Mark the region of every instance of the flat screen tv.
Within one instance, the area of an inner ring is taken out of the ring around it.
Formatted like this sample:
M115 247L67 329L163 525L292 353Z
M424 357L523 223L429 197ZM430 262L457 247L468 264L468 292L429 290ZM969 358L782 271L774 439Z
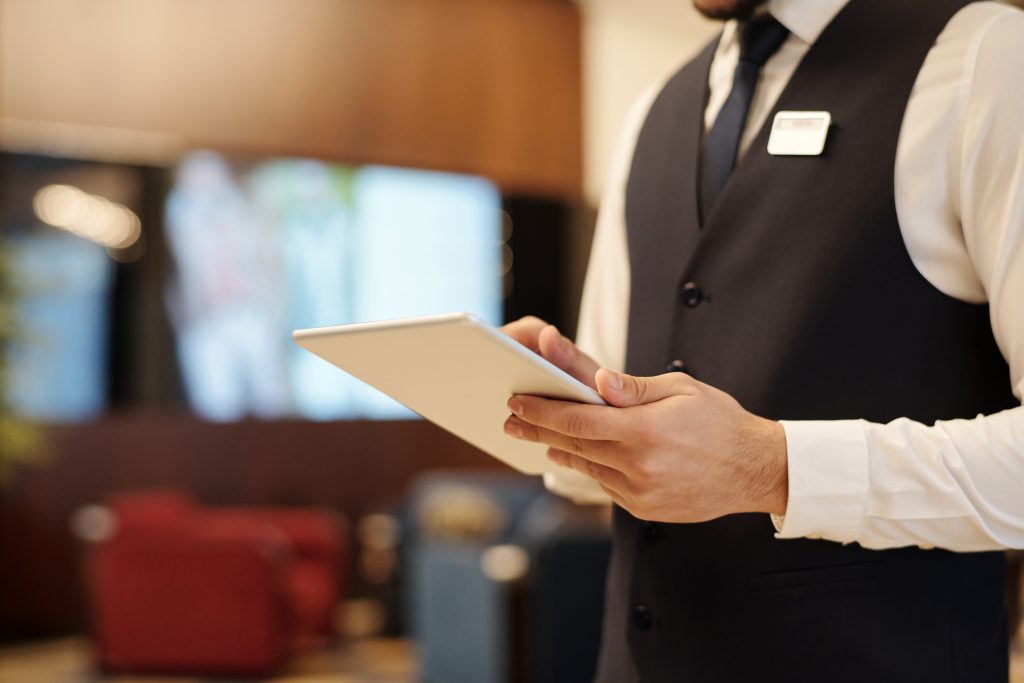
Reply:
M455 311L468 311L496 325L502 321L502 277L510 265L503 242L500 191L488 180L474 176L378 166L344 166L308 159L275 159L243 162L200 150L182 159L166 203L164 231L176 269L167 289L167 303L177 340L178 359L188 400L193 409L208 420L227 421L244 418L391 419L413 416L404 408L291 343L291 329Z

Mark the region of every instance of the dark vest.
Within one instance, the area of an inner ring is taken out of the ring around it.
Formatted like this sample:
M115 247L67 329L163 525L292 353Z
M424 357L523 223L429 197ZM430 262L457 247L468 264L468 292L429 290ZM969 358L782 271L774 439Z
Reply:
M993 340L986 306L965 304L941 293L914 268L903 242L895 208L893 181L898 134L911 89L930 46L964 0L852 0L813 45L778 101L774 110L829 110L833 120L825 152L821 157L772 157L766 151L771 115L700 226L697 207L698 161L712 45L674 76L656 99L639 136L627 189L625 213L631 270L627 372L640 375L661 374L669 361L682 358L697 378L731 394L750 411L769 418L802 420L860 418L882 423L903 416L925 422L995 412L1017 404L1009 391L1008 370ZM1003 554L964 554L913 548L879 551L820 540L777 540L768 514L734 515L703 524L647 524L616 508L614 548L598 680L603 683L709 681L961 681L975 683L1007 680L1007 643L1002 598Z

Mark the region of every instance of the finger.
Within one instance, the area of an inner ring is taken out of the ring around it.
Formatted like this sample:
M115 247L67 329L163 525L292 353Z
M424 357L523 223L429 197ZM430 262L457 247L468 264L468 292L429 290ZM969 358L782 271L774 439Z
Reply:
M500 329L503 333L511 337L575 378L596 390L594 375L599 366L595 361L578 349L573 342L559 332L557 328L534 316L528 316L507 324Z
M597 389L603 398L611 405L621 408L650 403L675 395L692 395L695 381L683 373L673 372L651 377L638 377L601 368L596 374Z
M554 325L546 325L539 333L538 342L540 355L578 380L596 390L595 374L600 366L594 360L584 353L570 340L561 334Z
M627 480L623 473L611 467L599 464L577 455L555 448L548 448L547 457L554 463L577 471L595 480L617 502L623 498L622 493L626 488Z
M514 415L531 424L549 429L574 438L610 441L619 441L628 425L622 421L626 418L616 408L578 403L517 394L509 399L507 406Z
M573 437L531 424L513 415L505 421L504 430L507 435L523 440L541 443L571 453L581 455L589 459L608 464L606 457L600 452L613 442Z
M549 326L546 322L534 316L526 316L501 327L500 331L536 353L540 354L539 340L540 334L543 329Z

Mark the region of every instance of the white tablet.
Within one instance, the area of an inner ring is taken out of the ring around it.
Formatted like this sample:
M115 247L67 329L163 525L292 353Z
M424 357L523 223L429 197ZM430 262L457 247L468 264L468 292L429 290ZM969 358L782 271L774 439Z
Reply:
M544 445L513 439L504 434L503 425L508 416L507 401L514 394L525 394L595 404L605 404L599 394L509 337L470 314L456 313L442 315L298 330L292 336L299 345L386 394L436 424L527 475L552 471L557 467L546 458Z

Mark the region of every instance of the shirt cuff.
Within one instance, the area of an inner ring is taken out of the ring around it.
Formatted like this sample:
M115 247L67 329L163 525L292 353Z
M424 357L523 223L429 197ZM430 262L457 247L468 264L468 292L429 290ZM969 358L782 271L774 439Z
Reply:
M577 471L566 468L560 468L556 471L545 472L543 476L544 485L548 490L557 495L568 498L579 505L589 505L610 504L612 501L610 497L595 480Z
M862 534L866 516L869 481L867 443L862 420L835 420L831 421L780 421L784 428L787 442L789 489L786 513L783 517L773 516L778 538L821 538L846 543L858 540Z

